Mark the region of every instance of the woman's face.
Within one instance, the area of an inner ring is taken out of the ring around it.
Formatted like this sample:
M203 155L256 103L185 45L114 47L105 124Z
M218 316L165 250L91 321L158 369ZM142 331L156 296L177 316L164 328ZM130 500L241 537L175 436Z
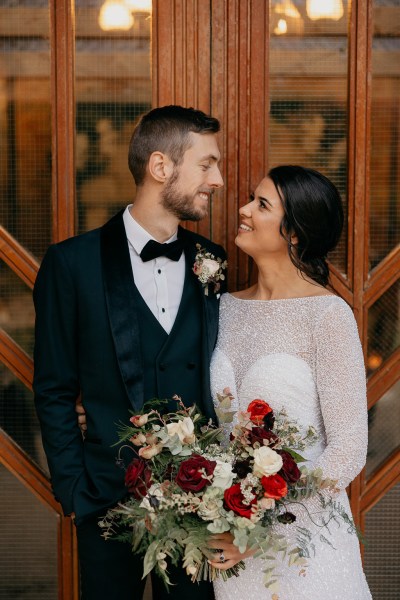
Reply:
M240 223L237 236L235 242L238 247L255 259L268 255L272 255L276 257L288 255L288 243L283 237L280 232L280 226L284 215L284 211L280 197L274 184L270 178L266 177L260 183L257 187L249 202L239 209Z

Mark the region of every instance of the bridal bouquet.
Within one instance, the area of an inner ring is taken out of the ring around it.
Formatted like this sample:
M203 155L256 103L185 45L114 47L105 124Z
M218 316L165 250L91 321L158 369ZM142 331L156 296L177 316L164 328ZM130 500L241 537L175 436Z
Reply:
M297 465L305 461L300 452L317 441L315 428L302 431L296 422L291 422L283 409L275 415L270 406L261 399L252 400L245 413L231 411L233 397L227 388L218 396L217 414L222 427L218 429L204 419L194 406L186 408L177 396L177 412L164 414L153 404L131 417L129 426L120 427L120 440L131 447L135 455L126 469L125 481L129 496L100 521L104 538L116 537L130 543L134 552L144 554L144 576L154 569L169 586L168 564L181 565L194 581L238 575L245 566L243 560L227 571L213 568L208 561L216 558L208 544L211 535L226 532L231 532L235 544L243 554L250 547L256 551L255 556L265 558L264 584L272 589L275 583L274 562L278 557L303 571L310 553L311 538L303 528L295 547L289 547L277 524L292 526L297 517L287 509L290 503L317 496L325 510L329 503L322 492L327 489L334 490L336 482L324 478L320 470L311 471ZM331 507L336 522L340 517L350 527L355 527L342 508L333 502ZM222 433L228 423L230 431L229 441Z

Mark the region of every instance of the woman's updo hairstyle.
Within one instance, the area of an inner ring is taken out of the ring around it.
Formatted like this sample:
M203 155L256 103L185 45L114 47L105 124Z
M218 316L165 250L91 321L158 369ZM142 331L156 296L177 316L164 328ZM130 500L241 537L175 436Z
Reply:
M329 279L329 271L326 258L328 253L334 249L338 242L342 231L344 218L341 197L333 183L322 174L314 170L298 166L277 166L269 171L268 176L273 182L280 196L285 214L281 223L281 234L287 240L290 259L295 266L304 274L323 286L327 286ZM295 243L291 241L294 236L298 239Z

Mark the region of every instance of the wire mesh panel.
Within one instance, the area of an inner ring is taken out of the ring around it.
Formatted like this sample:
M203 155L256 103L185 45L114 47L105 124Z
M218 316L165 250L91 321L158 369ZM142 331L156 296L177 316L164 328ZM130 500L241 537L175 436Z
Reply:
M78 204L78 230L83 231L102 225L107 219L134 199L135 186L127 164L128 147L133 128L139 116L151 107L150 47L151 15L151 2L84 0L77 0L76 5L76 185Z
M373 598L379 598L379 600L398 600L400 587L400 572L399 568L400 560L400 520L399 516L400 502L400 484L398 483L367 513L365 521L365 532L366 542L364 556L364 567Z
M48 472L47 463L44 453L41 440L40 428L34 407L33 399L33 395L4 365L0 363L0 428L5 431L20 448L46 473Z
M329 3L300 0L272 0L270 15L270 166L281 164L297 164L317 169L332 179L339 189L346 205L347 163L347 109L348 87L347 80L349 3L340 1ZM339 247L329 258L342 272L346 273L346 231Z
M374 268L391 251L400 244L400 71L400 31L398 25L400 21L400 4L398 0L375 0L373 15L372 72L371 137L370 190L370 245L369 249L370 269Z
M4 0L0 6L0 200L0 221L17 240L40 258L50 241L51 221L50 215L51 197L51 144L49 11L47 0Z
M400 380L389 389L369 411L369 439L366 472L368 479L392 454L392 453L400 447Z
M0 572L0 600L54 600L58 597L57 586L57 516L51 512L16 479L4 466L0 464Z
M400 278L370 307L368 314L368 334L367 367L370 374L379 368L385 360L389 358L392 354L400 345Z

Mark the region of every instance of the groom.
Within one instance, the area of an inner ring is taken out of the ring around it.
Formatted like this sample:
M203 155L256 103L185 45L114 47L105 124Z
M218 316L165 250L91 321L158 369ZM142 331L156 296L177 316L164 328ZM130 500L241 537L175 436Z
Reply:
M209 364L217 333L219 296L210 284L208 294L192 270L198 245L224 260L225 250L210 241L179 226L179 220L198 221L206 216L213 192L224 184L218 166L220 157L216 137L219 127L218 120L191 108L164 106L144 115L134 131L129 148L129 166L137 187L135 201L101 228L51 246L44 259L35 284L36 330L34 392L54 493L67 515L75 514L83 600L139 600L143 595L142 561L132 554L129 544L101 538L98 518L125 496L124 471L116 466L117 423L129 421L129 410L138 411L145 401L154 397L170 398L177 393L187 405L196 403L208 417L214 417L209 382ZM211 583L192 584L182 568L171 572L171 580L177 584L168 595L157 576L153 578L154 599L213 599ZM75 402L80 394L86 413L87 430L84 441L76 421ZM133 457L126 455L125 464Z

